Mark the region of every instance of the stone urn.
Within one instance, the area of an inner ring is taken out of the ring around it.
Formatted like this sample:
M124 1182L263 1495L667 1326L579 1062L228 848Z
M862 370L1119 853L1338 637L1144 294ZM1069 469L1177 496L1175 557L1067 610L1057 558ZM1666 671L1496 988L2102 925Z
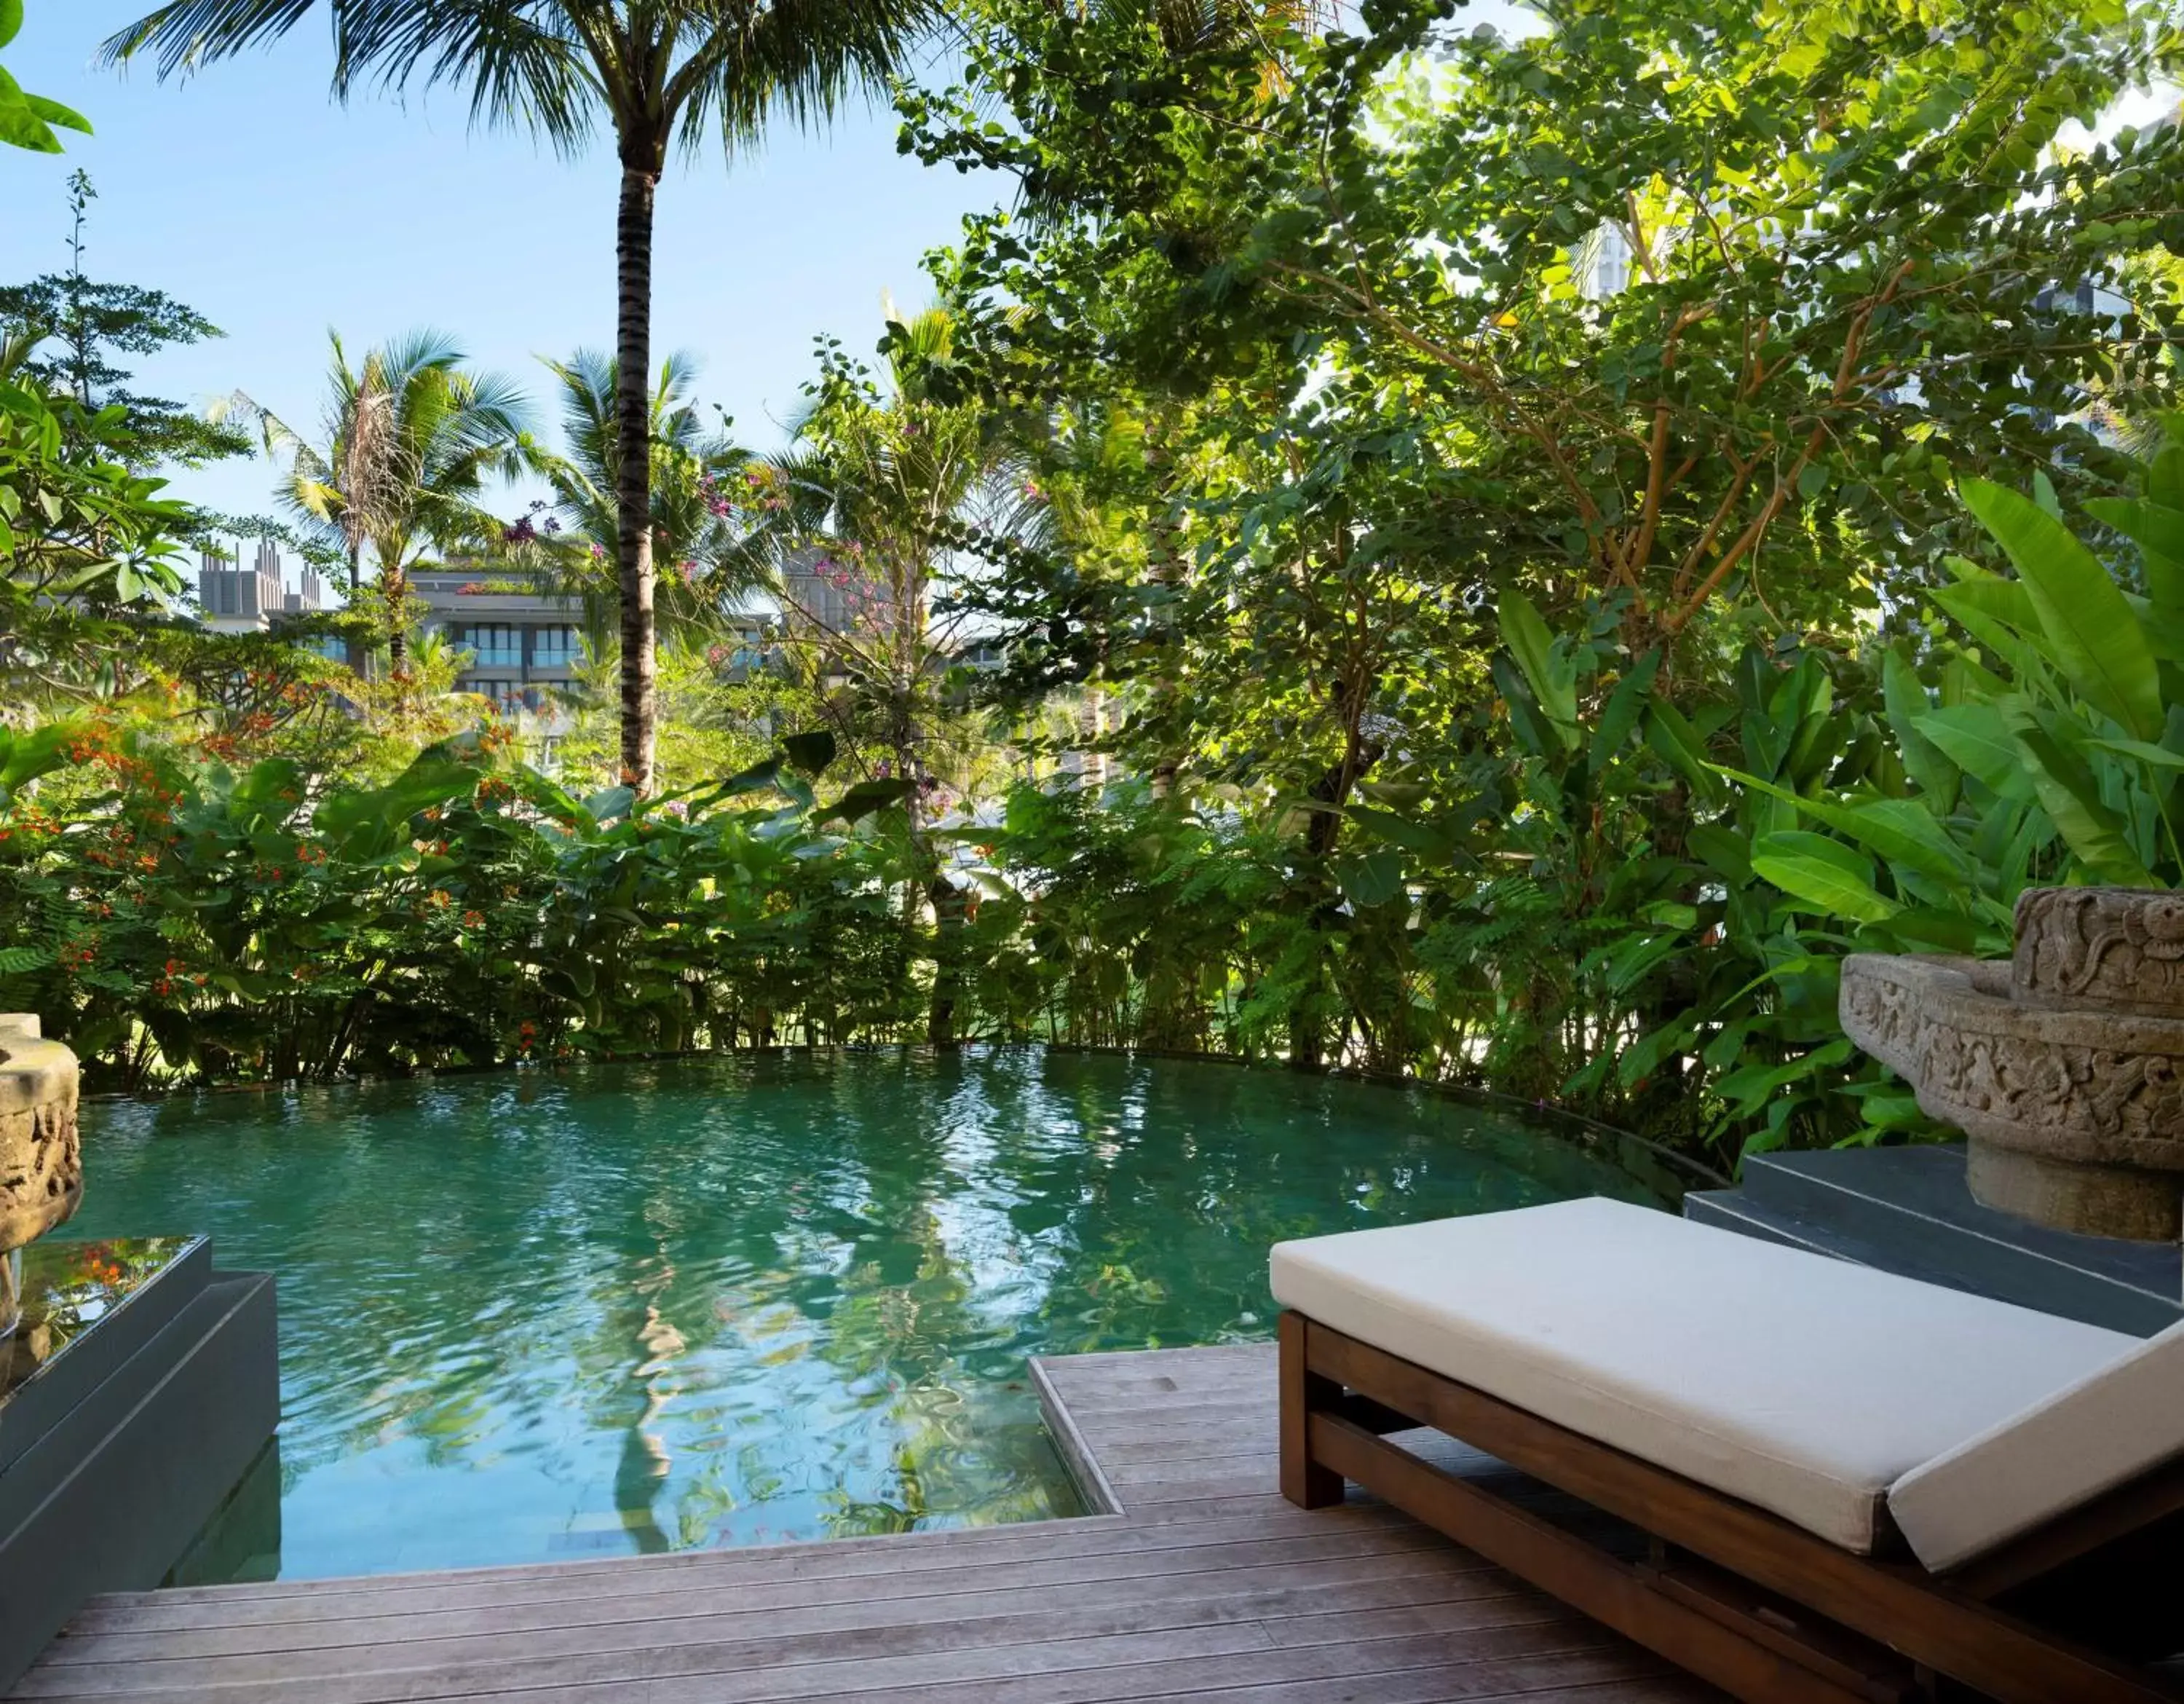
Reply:
M0 1014L0 1338L12 1334L20 1319L23 1248L74 1215L81 1199L82 1181L78 1125L79 1076L76 1059L66 1047L42 1039L40 1023L36 1015Z
M1843 961L1839 1014L1846 1034L1912 1085L1925 1112L1965 1132L1970 1187L1980 1203L2069 1232L2141 1240L2176 1240L2184 1231L2184 893L2106 888L2028 890L2015 909L2015 954L2009 963L1941 957L1855 954Z

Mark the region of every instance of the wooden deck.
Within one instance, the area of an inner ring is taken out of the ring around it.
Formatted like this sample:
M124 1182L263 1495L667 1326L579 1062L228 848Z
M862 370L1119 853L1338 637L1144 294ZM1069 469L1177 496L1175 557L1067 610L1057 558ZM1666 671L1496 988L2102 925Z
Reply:
M1058 1439L1107 1515L1005 1528L566 1564L177 1590L102 1599L89 1606L11 1696L215 1704L395 1704L396 1701L504 1699L527 1704L758 1704L758 1701L906 1700L934 1704L1076 1704L1181 1698L1190 1704L1403 1704L1523 1698L1531 1704L1705 1704L1719 1697L1414 1523L1368 1501L1307 1514L1275 1493L1276 1407L1270 1346L1073 1357L1036 1368Z

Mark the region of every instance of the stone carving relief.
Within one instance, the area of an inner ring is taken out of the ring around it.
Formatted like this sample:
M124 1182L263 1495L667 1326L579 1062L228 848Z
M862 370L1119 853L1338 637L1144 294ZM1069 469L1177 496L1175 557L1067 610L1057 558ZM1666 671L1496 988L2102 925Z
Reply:
M2017 948L2010 966L1925 956L1854 955L1844 962L1839 1013L1846 1034L1913 1086L1924 1111L1965 1131L1974 1193L1984 1202L2067 1230L2141 1238L2175 1238L2184 1227L2184 897L2109 889L2031 891L2017 908Z
M78 1120L78 1072L75 1059L67 1048L42 1039L36 1018L0 1014L0 1336L14 1328L20 1249L73 1215L81 1202L83 1183Z
M2025 1000L2095 1003L2104 1008L2184 1016L2184 895L2109 888L2035 890L2025 895L2019 906L2013 981Z

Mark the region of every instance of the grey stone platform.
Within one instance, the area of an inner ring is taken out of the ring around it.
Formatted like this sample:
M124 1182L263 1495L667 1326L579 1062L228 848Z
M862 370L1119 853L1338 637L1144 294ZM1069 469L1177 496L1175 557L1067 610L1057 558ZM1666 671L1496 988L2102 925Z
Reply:
M1683 1206L1687 1218L2123 1332L2150 1336L2184 1319L2184 1251L2177 1244L2127 1242L2056 1231L1979 1205L1966 1185L1964 1149L1953 1145L1766 1154L1747 1159L1738 1189L1689 1193Z
M215 1271L209 1244L197 1238L119 1299L106 1293L50 1329L56 1346L50 1356L23 1342L0 1344L11 1387L0 1394L0 1687L20 1675L65 1621L96 1594L159 1585L238 1483L274 1432L279 1416L275 1289L270 1275ZM37 1260L64 1259L75 1245L47 1240L31 1251Z

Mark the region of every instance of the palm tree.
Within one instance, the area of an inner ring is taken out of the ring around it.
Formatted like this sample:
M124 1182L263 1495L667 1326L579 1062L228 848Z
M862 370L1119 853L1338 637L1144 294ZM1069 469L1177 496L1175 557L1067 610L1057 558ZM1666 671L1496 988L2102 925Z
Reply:
M961 546L967 527L998 537L1023 537L1044 525L1039 492L1027 478L1015 422L958 394L951 377L957 320L944 307L906 316L888 308L886 383L838 355L829 357L809 412L795 425L796 449L772 469L779 487L823 494L816 521L804 534L804 562L782 577L793 628L848 684L830 710L844 733L863 733L888 753L886 774L912 788L904 801L920 872L915 889L934 912L936 971L928 1015L928 1039L937 1047L954 1044L965 905L927 830L976 780L975 753L992 750L989 731L953 703L948 678L970 638L962 601L943 595L967 565Z
M752 541L738 524L733 496L754 457L721 427L709 427L691 394L698 367L692 356L677 353L662 362L648 404L652 549L655 560L671 565L660 581L655 617L664 633L701 639L716 636L719 617L730 601L766 583L767 576ZM554 512L539 551L551 589L582 608L586 631L604 654L618 593L618 578L609 564L617 537L620 444L616 416L619 375L612 355L581 349L566 361L544 360L558 383L565 455L540 459L537 469L553 489Z
M335 47L334 91L342 97L367 78L386 86L467 84L474 122L522 124L566 153L579 149L604 119L611 128L621 170L617 222L616 553L621 623L622 764L631 785L650 787L655 742L655 623L649 478L650 278L655 193L671 143L692 149L712 137L730 152L755 140L777 113L805 123L827 119L851 93L877 89L893 74L934 12L933 0L170 0L105 44L109 64L152 52L163 78L270 42L317 9L329 16Z
M428 549L491 550L502 539L503 523L477 501L490 477L513 478L531 461L526 400L507 379L465 371L463 349L441 334L421 330L368 354L353 366L338 335L330 334L332 354L323 440L315 444L273 414L238 396L237 405L258 422L268 451L290 458L276 494L286 507L338 543L348 556L352 591L359 586L367 550L374 560L387 619L391 665L398 679L406 672L408 575Z

